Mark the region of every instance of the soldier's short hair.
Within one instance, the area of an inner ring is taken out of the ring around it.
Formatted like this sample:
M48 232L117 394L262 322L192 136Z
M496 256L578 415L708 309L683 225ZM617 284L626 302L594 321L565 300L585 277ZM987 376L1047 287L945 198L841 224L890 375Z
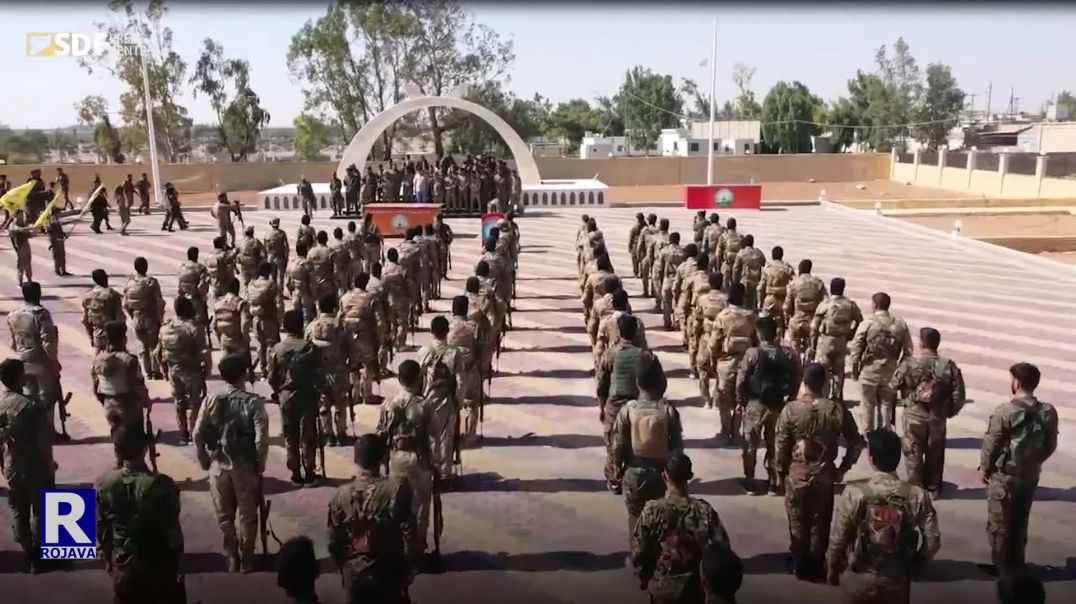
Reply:
M658 218L656 214L652 213L648 215L646 220L649 225L653 225L657 222Z
M20 381L25 377L25 367L22 360L11 358L0 361L0 381L10 390L20 390Z
M698 254L698 248L697 244L693 243L688 243L683 249L685 259L690 258L695 258Z
M305 225L309 225L310 223L310 216L306 214L304 214L301 218L301 224Z
M614 294L618 291L622 290L622 283L619 277L615 275L610 276L604 282L606 293L610 294Z
M411 359L409 359L400 363L397 370L399 382L404 385L410 385L416 383L420 376L421 368L417 362Z
M336 294L330 292L318 300L318 308L321 313L332 313L337 310L338 300Z
M273 272L275 267L272 263L265 261L267 262L262 262L259 266L258 273L260 277L269 277Z
M761 340L767 342L771 342L776 338L777 332L777 325L773 316L769 315L763 315L758 318L756 322L756 332Z
M745 289L744 285L741 283L734 283L729 287L728 298L728 303L736 306L740 306L744 303Z
M877 310L888 311L891 305L891 298L887 293L879 292L872 295L872 303Z
M830 287L830 293L833 295L843 295L845 291L846 283L844 279L840 277L836 277L831 280Z
M589 218L586 224L588 232L593 232L598 229L596 220L592 218Z
M581 217L581 222L585 224L589 222L590 218L588 214L582 214Z
M305 323L303 312L301 309L290 309L285 312L282 323L284 331L289 334L299 336L303 334Z
M680 243L681 238L679 232L674 232L669 234L668 238L670 244L676 245Z
M399 258L399 253L397 249L393 247L389 249L386 253L386 257L388 261L393 262L397 262Z
M182 319L192 319L195 315L195 308L192 300L185 295L177 295L173 304L173 309L176 315Z
M755 242L753 235L748 234L743 237L743 242L742 240L743 247L753 247Z
M742 560L726 543L714 539L704 548L701 565L701 575L707 594L716 595L730 601L742 586L744 570Z
M469 293L476 294L480 291L480 281L478 277L474 276L469 277L465 283L465 291Z
M771 252L771 258L774 260L782 260L784 255L783 247L779 246L775 246Z
M720 291L722 287L723 283L723 274L718 271L714 271L709 274L708 283L712 291Z
M636 220L640 223L645 223L645 217L643 213L640 212L636 214Z
M195 262L198 260L199 252L199 248L195 246L192 246L187 249L187 260Z
M136 460L142 457L149 442L149 437L146 433L142 425L135 423L133 424L123 424L119 425L113 434L114 451L120 460Z
M277 561L277 585L283 589L290 596L301 596L315 593L315 583L320 571L312 540L306 536L298 536L287 540L281 546Z
M1025 571L1013 573L1003 573L999 578L997 584L997 596L1000 604L1045 604L1046 597L1042 581L1034 575Z
M356 464L363 469L372 470L377 470L384 461L388 451L386 439L382 434L374 433L367 433L357 438L354 447L354 456Z
M139 256L134 261L133 265L136 273L140 275L144 275L148 270L148 262L146 258Z
M359 272L356 276L353 282L355 287L359 289L365 290L369 282L370 278L370 274L365 272Z
M659 227L659 231L663 232L667 232L669 228L669 220L664 218L658 222Z
M726 228L730 230L735 230L737 227L737 222L735 218L729 218L726 223Z
M238 279L232 278L228 283L226 287L226 292L229 293L238 295L240 291L240 283Z
M335 227L333 231L333 235L335 239L342 239L344 234L343 229L339 227Z
M941 338L940 332L936 329L929 327L924 327L920 329L919 339L922 346L930 350L937 350L940 344Z
M253 237L255 232L255 228L254 226L250 226L245 229L245 233L247 237Z
M213 239L213 244L216 249L224 249L227 244L227 236L220 235Z
M696 264L699 270L706 271L709 266L709 255L705 252L700 252L696 258Z
M617 327L621 337L627 340L632 340L635 336L637 332L637 324L636 319L634 316L627 314L621 314L617 319Z
M480 277L484 277L488 276L489 270L489 264L485 260L481 260L476 264L475 269L475 275Z
M802 380L804 385L814 394L820 394L827 379L827 372L825 367L818 363L812 362L805 365L803 371L803 376Z
M380 262L376 262L371 265L371 277L380 279L382 275L383 266Z
M24 301L34 304L40 302L41 296L41 286L39 282L31 281L26 281L21 285L21 290Z
M466 316L469 304L469 301L467 297L463 295L459 295L454 297L452 301L452 314L455 316Z
M1034 365L1026 362L1020 362L1010 367L1010 374L1024 391L1031 392L1035 390L1038 386L1041 378L1040 370Z
M641 362L636 371L636 381L639 388L651 396L659 398L664 395L667 385L667 379L662 366L656 355L645 359Z
M227 194L223 192L219 193L218 192L217 199L219 201L225 201L227 198Z
M356 221L350 220L347 225L347 229L349 232L353 232L357 231L357 226L355 222Z
M497 239L491 235L484 241L484 250L487 252L494 252L496 248Z
M246 355L238 353L230 353L222 357L218 363L218 371L222 379L228 383L233 383L245 377L249 369L249 362Z
M692 461L683 451L678 450L670 453L666 461L665 471L671 480L678 484L685 484L693 478Z
M612 294L612 305L615 310L626 311L629 303L629 295L627 291L623 289L620 289Z
M323 230L319 230L316 235L316 239L317 243L323 245L328 242L328 233Z
M92 271L91 276L93 282L99 286L104 287L108 286L108 274L104 269L98 268Z
M110 321L103 326L104 333L106 340L109 344L116 345L124 341L127 336L127 327L125 321Z
M883 428L867 432L866 437L870 460L877 469L884 472L895 472L901 459L902 449L901 439L895 432Z
M448 336L449 326L448 319L440 315L433 318L431 322L430 330L433 336L438 339L443 339Z
M713 224L719 224L720 218L718 213L711 213L709 217L709 221Z

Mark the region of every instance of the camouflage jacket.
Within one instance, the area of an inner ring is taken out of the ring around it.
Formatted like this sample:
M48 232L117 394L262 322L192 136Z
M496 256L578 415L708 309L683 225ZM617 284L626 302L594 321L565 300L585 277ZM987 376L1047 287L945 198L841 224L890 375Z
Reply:
M1016 482L1024 484L1037 484L1041 473L1041 466L1057 449L1058 413L1052 405L1040 401L1033 397L1014 399L997 407L991 417L983 440L980 458L980 471L987 480L999 480L1005 483Z
M631 536L632 559L637 574L649 593L658 601L675 602L690 585L700 580L699 572L702 553L707 545L715 540L729 544L728 535L716 511L704 500L670 492L663 498L647 502Z
M196 372L208 371L212 363L210 346L207 341L205 331L193 322L180 319L176 317L165 323L160 332L156 355L161 364L171 371L178 370Z
M128 315L134 319L141 327L158 326L163 323L165 311L165 304L159 282L156 278L149 276L135 276L128 281L124 289L123 298L123 306Z
M268 418L265 408L265 401L261 396L237 388L229 384L223 391L211 396L200 408L193 432L198 458L204 462L212 462L211 472L241 468L247 471L256 471L264 466L268 451Z
M909 329L904 321L886 311L876 311L873 315L861 323L851 343L849 353L853 375L858 376L863 384L874 385L887 385L900 360L912 355L912 341ZM894 356L887 354L882 342L888 338L893 338Z
M151 473L143 462L124 462L122 467L108 471L96 482L96 538L101 557L114 561L122 556L159 570L175 570L184 551L184 541L180 520L180 493L172 479L164 474Z
M677 409L663 397L658 400L651 399L645 392L640 392L639 397L626 403L619 411L614 423L613 434L613 467L617 469L617 478L621 478L625 469L634 463L640 462L649 463L659 461L663 464L665 460L645 460L637 459L633 447L631 419L631 412L644 408L650 410L657 409L661 404L665 409L667 428L666 443L667 453L683 449L683 434L681 418Z
M264 245L267 257L273 259L287 260L290 250L290 245L286 233L282 230L276 227L272 227L264 239Z
M110 321L124 321L124 316L122 299L118 292L108 287L95 286L82 298L82 323L87 329L96 328L100 329Z
M778 474L783 476L796 469L798 475L807 479L832 469L837 456L840 437L844 437L846 450L840 466L837 470L841 475L854 466L864 446L863 440L849 411L832 401L806 393L784 407L779 416L775 432L775 446L774 461Z
M334 561L342 571L353 576L373 564L384 579L406 580L411 570L412 550L416 520L412 507L413 492L407 481L399 478L381 476L360 468L359 474L353 481L338 488L328 506L329 551Z
M801 370L799 357L790 347L762 342L758 347L753 347L746 352L738 367L737 376L735 384L735 400L737 404L744 405L751 401L759 401L759 393L752 391L752 377L759 366L759 358L764 353L773 354L778 348L781 352L785 363L784 388L785 397L781 398L783 403L794 399L798 394L798 390L801 379Z
M7 320L12 340L11 348L17 354L17 358L25 362L43 362L50 359L56 360L58 352L58 331L49 311L41 305L29 304L22 304L8 315Z
M784 309L786 316L811 317L828 294L824 283L816 276L809 274L801 274L793 279L788 285L784 301Z
M384 400L380 408L377 432L385 436L389 442L393 457L399 451L413 453L422 467L429 467L432 457L430 442L431 411L423 396L409 391L404 387L400 387L392 398Z
M149 397L139 359L125 350L114 350L110 348L95 356L91 368L91 376L94 394L102 401L107 398L115 399L134 404L148 402Z
M966 396L966 389L961 370L952 360L939 357L935 351L921 350L917 354L902 361L893 376L890 386L905 403L905 417L948 419L953 405L958 409L963 406ZM941 408L933 408L929 403L917 400L917 390L921 384L930 380L930 376L947 388L946 397L948 404Z
M3 464L3 473L9 484L14 479L34 479L52 475L52 456L53 429L48 417L48 409L36 398L5 389L0 394L0 458Z

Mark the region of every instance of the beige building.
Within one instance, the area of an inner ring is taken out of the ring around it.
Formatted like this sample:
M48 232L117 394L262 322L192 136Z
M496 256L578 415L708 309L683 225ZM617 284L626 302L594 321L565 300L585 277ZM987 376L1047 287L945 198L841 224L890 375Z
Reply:
M1069 122L1053 123L1045 122L1032 125L1019 133L1017 137L1016 147L1019 151L1039 154L1066 153L1076 152L1076 122Z

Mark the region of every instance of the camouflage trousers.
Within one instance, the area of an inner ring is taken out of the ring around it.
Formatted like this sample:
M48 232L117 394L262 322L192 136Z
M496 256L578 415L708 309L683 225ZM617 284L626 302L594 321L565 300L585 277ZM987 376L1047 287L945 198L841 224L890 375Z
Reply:
M840 604L907 604L909 601L910 582L908 577L894 577L873 573L856 573L849 570L841 574L841 589Z
M790 541L790 551L798 566L809 559L820 563L824 559L828 545L834 502L834 479L832 471L824 471L812 477L800 475L794 463L785 482L785 505L789 523Z
M111 577L113 592L113 604L186 604L186 599L179 583L179 576L177 570L177 563L141 563L137 559L124 555L114 555Z
M431 412L431 422L429 434L433 468L437 478L443 480L453 478L455 474L454 460L457 444L457 429L460 418L459 412L453 400L449 397L439 396L435 393L427 399Z
M296 310L301 310L304 316L304 320L307 324L311 322L317 317L317 312L315 300L314 296L309 296L296 293L293 293L291 300L291 309Z
M142 347L140 354L140 358L145 376L149 378L161 372L157 362L152 353L156 348L158 344L161 325L154 321L147 321L141 318L136 318L135 323L135 335Z
M267 374L268 363L268 358L271 353L273 348L280 340L280 327L278 322L275 317L252 317L252 331L254 339L257 343L256 350L256 354L257 366L261 368L263 375Z
M368 274L372 269L372 265L381 261L381 249L380 245L366 245L363 249L363 263L364 269Z
M220 343L220 351L222 356L233 354L239 354L245 357L249 365L250 359L250 339L244 334L236 335L226 335L218 334L218 339Z
M409 297L400 297L392 305L392 313L393 319L391 327L392 331L392 340L397 350L401 350L405 346L407 337L411 331L413 318L411 305Z
M205 390L205 381L201 371L188 370L177 367L170 367L168 376L172 391L172 396L175 407L178 428L182 438L188 439L195 423Z
M103 397L102 404L110 430L110 435L114 437L117 430L122 427L144 426L142 408L137 401L112 397ZM117 453L116 460L117 468L122 463ZM152 437L155 435L147 435Z
M823 396L843 402L847 352L847 342L842 338L819 335L815 356L815 361L821 364L827 371L828 379L823 392Z
M785 299L785 295L766 294L763 298L761 305L761 310L773 318L776 323L778 330L778 334L777 338L778 342L782 341L785 328L785 318L783 310Z
M49 426L54 428L55 424L54 419L57 405L63 405L63 396L61 389L60 378L51 362L27 361L24 365L26 377L26 392L32 396L38 397L46 407Z
M106 349L107 345L103 325L95 325L90 328L90 340L95 354L102 352Z
M720 416L721 434L730 437L739 433L739 428L737 416L735 412L735 403L734 398L735 384L738 370L742 357L724 357L717 360L716 366L717 382L717 406Z
M789 319L787 329L788 338L791 346L798 354L804 354L811 348L811 324L812 318L801 313L797 312Z
M745 309L752 311L757 311L759 302L758 296L757 283L742 282L745 290L742 307Z
M986 488L987 502L987 530L993 563L1001 574L1021 572L1025 565L1025 552L1028 536L1029 519L1038 482L1022 483L1012 479L995 475L990 480Z
M861 397L863 412L863 418L861 424L864 433L880 428L892 428L895 422L896 392L888 386L888 379L883 379L881 384L871 384L861 383Z
M433 484L434 480L432 469L425 463L420 460L417 454L411 451L396 450L391 453L389 460L389 476L405 479L413 490L412 507L416 522L416 529L414 534L415 542L412 551L417 554L421 554L427 550L428 544L427 538L430 526Z
M612 483L616 483L618 473L614 463L613 435L616 417L627 400L621 399L610 399L605 404L602 410L603 434L606 451L606 456L604 468L604 473L606 480Z
M65 242L61 240L51 242L51 251L53 259L55 273L60 274L66 272L66 259Z
M272 276L275 282L282 287L286 273L287 261L287 256L281 256L269 255L267 259L268 262L273 265L273 271Z
M714 397L711 391L711 383L716 377L715 368L710 360L709 350L703 346L701 351L696 356L696 360L693 364L698 378L700 393L705 409L712 409L715 405Z
M314 473L316 465L316 453L318 448L316 423L317 419L317 393L300 393L281 391L279 395L281 410L281 418L286 450L286 465L294 476L304 471L310 476Z
M338 438L345 438L348 434L348 422L350 409L348 380L346 375L338 375L332 388L321 396L319 408L319 425L322 438L326 439L335 435Z
M369 341L369 336L364 340L352 336L348 338L349 356L351 363L349 370L349 378L352 401L356 404L370 404L374 402L373 393L373 381L380 381L380 368L376 345Z
M38 548L40 541L39 533L42 495L40 490L54 487L54 481L51 472L40 471L32 475L11 476L7 479L8 485L7 501L11 512L12 524L15 541L32 557L36 558L39 553Z
M672 329L673 325L675 301L673 296L672 281L672 277L667 277L663 283L661 291L661 298L660 302L663 318L663 326L667 329Z
M764 467L767 473L768 486L773 487L777 485L776 471L773 462L775 447L775 429L779 413L769 409L757 401L751 401L743 410L743 439L742 452L744 475L749 481L754 479L757 460L757 451L760 444L765 444Z
M222 535L223 552L225 556L234 556L238 554L243 559L252 559L258 537L258 497L259 477L254 469L235 464L231 469L222 469L215 462L209 472L209 487Z
M628 516L628 529L629 541L634 533L636 524L647 502L664 497L665 493L665 486L662 476L661 463L646 465L632 465L625 470L621 481L624 498Z
M639 275L642 283L643 296L648 298L651 294L651 277L652 259L647 256L640 261Z
M910 412L906 411L903 417L902 450L907 480L912 484L936 492L941 490L945 456L946 430L946 420L942 418L934 418L917 409Z

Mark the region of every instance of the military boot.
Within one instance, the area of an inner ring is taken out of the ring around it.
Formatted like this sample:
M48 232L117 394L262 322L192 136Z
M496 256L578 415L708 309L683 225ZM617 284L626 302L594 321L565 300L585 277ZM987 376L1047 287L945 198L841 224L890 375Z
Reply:
M236 551L231 551L225 555L228 571L228 572L233 573L238 573L240 570L240 557Z
M257 569L256 561L252 553L251 555L243 556L240 563L239 570L242 574L249 574L255 572Z

